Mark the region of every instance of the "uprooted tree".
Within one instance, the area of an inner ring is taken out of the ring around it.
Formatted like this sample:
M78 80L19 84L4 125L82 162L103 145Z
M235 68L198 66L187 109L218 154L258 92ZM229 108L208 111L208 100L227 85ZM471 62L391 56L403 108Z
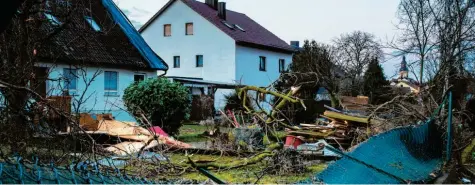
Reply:
M287 72L281 74L280 78L275 82L274 86L276 90L285 94L291 90L291 87L300 87L299 92L294 95L305 102L307 109L305 109L301 106L296 104L289 104L282 108L280 110L279 118L288 120L291 124L314 121L317 117L319 112L318 107L322 107L322 101L318 102L315 99L319 90L320 89L324 89L333 107L339 106L338 94L340 93L340 88L341 84L344 80L344 73L336 63L333 46L319 43L315 41L306 40L302 48L295 54ZM273 101L277 103L283 99L276 97Z
M294 55L292 63L289 67L289 71L287 73L283 73L275 85L277 90L283 92L290 91L291 86L299 86L301 88L298 94L301 99L312 99L316 97L317 91L320 87L322 87L327 90L332 102L332 106L338 106L338 102L337 95L340 90L341 77L343 76L343 72L335 63L334 52L333 48L329 45L318 43L315 41L306 40L301 50Z

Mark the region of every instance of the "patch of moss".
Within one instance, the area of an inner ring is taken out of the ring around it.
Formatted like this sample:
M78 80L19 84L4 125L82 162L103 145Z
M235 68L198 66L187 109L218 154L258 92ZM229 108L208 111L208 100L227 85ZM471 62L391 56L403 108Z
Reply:
M206 141L209 139L201 134L192 134L190 135L181 135L177 137L177 140L187 143L192 142L201 142Z
M229 183L238 184L251 183L255 183L258 178L256 174L260 175L264 171L266 166L266 161L264 160L260 163L251 165L241 168L229 170L216 170L210 171L219 178ZM266 174L260 179L258 183L273 184L282 184L295 183L306 179L313 176L318 173L325 169L327 165L324 163L322 164L317 164L307 167L307 172L299 174L274 175ZM218 161L221 163L230 163L237 160L242 160L242 158L236 157L225 156L207 155L193 155L190 157L194 160L203 161ZM207 180L208 178L198 172L190 172L182 174L179 178L184 178L184 179L200 181L201 182ZM184 154L167 154L172 163L183 165L187 165L186 163L188 159Z
M176 138L180 141L185 142L199 142L206 141L209 139L203 135L203 133L213 128L214 127L194 124L190 124L192 125L183 125L180 129L180 135ZM224 127L219 127L220 132L229 132L230 128Z

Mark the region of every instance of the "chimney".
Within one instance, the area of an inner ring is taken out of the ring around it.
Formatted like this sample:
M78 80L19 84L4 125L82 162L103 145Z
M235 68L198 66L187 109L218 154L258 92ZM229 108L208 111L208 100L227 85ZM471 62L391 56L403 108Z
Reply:
M212 8L216 10L217 10L218 6L218 0L205 0L205 4L206 4Z
M299 41L290 41L290 45L295 49L299 49L300 48Z
M226 3L224 2L219 2L218 5L218 15L221 19L226 20Z

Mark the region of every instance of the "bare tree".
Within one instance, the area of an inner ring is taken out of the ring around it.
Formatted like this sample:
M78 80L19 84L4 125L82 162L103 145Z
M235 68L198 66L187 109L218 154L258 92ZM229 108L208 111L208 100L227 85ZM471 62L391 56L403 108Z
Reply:
M427 0L406 0L401 2L399 6L398 15L400 22L397 28L401 30L401 34L397 39L390 42L389 44L390 48L396 49L400 55L410 55L417 59L414 63L410 63L409 66L420 65L419 74L412 70L414 75L419 77L419 82L422 83L423 79L424 64L428 61L432 61L430 55L436 47L437 40L436 37L436 31L434 26L435 20L433 16L430 16L431 12L431 7ZM429 64L426 66L431 66L434 64ZM435 71L428 71L429 73ZM433 69L432 67L427 70Z
M341 80L344 75L344 71L336 64L334 56L334 49L332 46L311 41L306 40L301 51L298 52L294 57L288 73L284 73L278 81L276 86L281 86L288 90L293 86L295 87L300 86L302 87L299 93L301 98L307 98L314 99L319 88L321 87L327 90L333 106L337 106L338 102L337 97L340 91ZM278 88L281 92L283 89Z
M442 94L450 87L455 87L459 84L458 88L454 88L457 92L455 97L461 97L464 92L464 85L460 85L461 79L469 73L467 69L473 62L473 56L475 49L475 11L473 1L455 0L446 1L444 0L402 0L400 5L399 14L400 23L398 27L402 32L401 36L397 41L390 44L391 48L399 50L403 54L415 55L417 59L413 65L417 65L420 67L419 74L419 81L427 80L436 84L445 84L443 88L437 88L438 95Z
M381 45L379 43L376 39L374 35L366 32L359 31L355 31L348 34L343 34L338 38L334 40L335 47L336 51L336 61L338 65L342 68L350 82L351 94L354 95L362 94L362 90L361 86L363 74L371 60L375 58L383 59L383 53L381 49Z

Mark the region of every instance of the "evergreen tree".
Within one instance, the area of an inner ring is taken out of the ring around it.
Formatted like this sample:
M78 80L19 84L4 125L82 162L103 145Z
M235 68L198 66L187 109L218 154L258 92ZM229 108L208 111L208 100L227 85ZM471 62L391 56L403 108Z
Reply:
M385 78L383 70L377 58L373 58L370 63L369 62L368 68L364 75L364 85L363 87L364 91L364 95L368 96L370 99L370 103L374 104L378 104L383 103L389 100L390 96L389 97L390 91L389 83Z

